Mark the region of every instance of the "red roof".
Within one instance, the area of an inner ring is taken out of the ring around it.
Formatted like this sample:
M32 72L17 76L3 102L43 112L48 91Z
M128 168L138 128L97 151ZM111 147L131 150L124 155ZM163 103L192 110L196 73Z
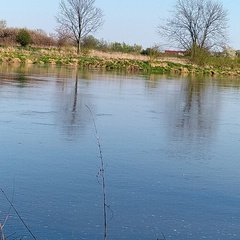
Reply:
M186 51L174 50L165 50L165 54L176 55L182 55L186 54Z

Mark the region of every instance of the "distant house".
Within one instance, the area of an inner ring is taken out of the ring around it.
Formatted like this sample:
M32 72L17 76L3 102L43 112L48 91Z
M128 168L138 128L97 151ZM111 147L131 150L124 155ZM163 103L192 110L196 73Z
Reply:
M167 55L176 56L184 56L186 53L186 51L174 50L165 50L165 54Z

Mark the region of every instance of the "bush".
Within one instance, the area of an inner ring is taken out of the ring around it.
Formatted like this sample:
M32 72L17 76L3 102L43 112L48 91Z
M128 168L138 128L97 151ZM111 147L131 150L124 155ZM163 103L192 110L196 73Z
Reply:
M160 47L156 45L150 48L146 48L146 49L141 51L141 54L147 56L149 56L150 60L154 60L161 56L161 54Z
M83 38L82 41L82 46L83 48L92 49L97 49L99 45L99 43L98 39L94 38L96 37L91 36L87 36Z
M110 43L108 47L109 50L114 52L129 53L137 53L137 54L141 52L142 50L142 46L134 44L135 45L129 45L123 42L124 43L114 42L112 43Z
M40 29L36 29L38 30L29 30L29 32L31 36L31 45L40 46L57 46L57 40L55 36L53 35L49 35L44 31Z
M25 47L31 43L31 36L29 32L25 29L21 29L21 31L20 29L16 37L16 41L20 44L21 44L21 46Z
M16 37L19 30L16 28L0 28L0 45L5 46L12 46L16 45Z
M188 51L188 55L190 59L191 63L201 66L205 66L208 65L211 57L211 54L209 50L204 48L196 47L198 46L194 46Z

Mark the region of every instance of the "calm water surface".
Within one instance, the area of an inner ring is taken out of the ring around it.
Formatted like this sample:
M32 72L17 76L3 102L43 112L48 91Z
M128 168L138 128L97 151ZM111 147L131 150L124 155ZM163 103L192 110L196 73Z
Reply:
M96 177L100 166L99 155L91 116L85 105L90 107L98 129L106 168L107 202L112 211L108 210L108 239L150 239L169 239L182 240L219 239L223 240L240 239L240 160L239 156L240 136L240 79L232 79L150 76L82 71L69 68L54 68L34 67L25 69L0 66L0 130L1 134L0 151L0 185L10 199L37 239L59 240L64 239L103 239L103 215L102 190ZM13 234L9 239L32 239L13 209L9 209L9 205L1 192L0 199L0 223L4 225L5 236Z

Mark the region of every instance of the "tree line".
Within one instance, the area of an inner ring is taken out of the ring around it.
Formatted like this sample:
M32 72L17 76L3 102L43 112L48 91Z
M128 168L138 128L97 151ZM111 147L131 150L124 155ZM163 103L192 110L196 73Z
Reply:
M74 41L65 37L54 34L48 34L44 31L40 29L33 30L24 28L25 29L17 28L13 28L7 27L6 21L0 19L0 46L17 46L21 45L21 46L25 47L30 44L33 47L55 47L59 48L64 47L74 47L75 45ZM130 45L124 42L120 43L121 42L108 42L103 39L97 39L92 35L82 37L81 42L81 47L83 51L89 50L93 49L105 52L118 52L130 54L135 54L150 55L154 53L157 54L161 54L160 48L156 46L151 47L144 49L141 45L133 44L135 45Z
M27 45L30 43L37 46L67 46L71 45L76 47L78 54L82 49L92 48L104 51L115 51L129 53L141 53L147 55L155 53L160 53L159 48L155 46L150 48L144 49L139 45L136 44L132 46L125 43L113 42L115 43L109 43L103 40L99 40L93 37L94 33L104 24L104 15L102 10L95 6L95 0L61 0L59 6L59 10L56 18L57 26L55 34L49 35L41 30L22 30L6 27L6 22L2 20L0 23L0 45L15 44ZM159 40L167 42L169 46L179 49L184 50L193 61L200 57L203 58L213 52L219 52L226 48L228 41L227 29L228 27L228 13L220 2L213 0L175 0L175 4L171 12L173 14L168 18L163 20L156 28L159 35Z

